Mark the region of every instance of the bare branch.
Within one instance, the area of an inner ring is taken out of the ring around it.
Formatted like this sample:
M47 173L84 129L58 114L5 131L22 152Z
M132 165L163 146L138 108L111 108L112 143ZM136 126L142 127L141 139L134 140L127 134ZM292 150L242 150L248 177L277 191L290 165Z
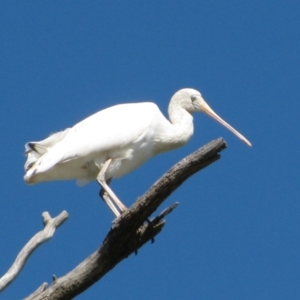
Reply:
M46 290L33 299L35 300L46 299L72 299L92 285L101 278L123 259L134 253L147 242L155 237L162 229L165 223L162 217L173 210L177 204L173 205L149 222L145 222L149 217L168 196L188 178L196 172L202 169L220 158L219 152L226 148L226 144L221 138L211 142L179 162L162 177L141 197L126 211L118 218L114 222L101 247L87 258L74 269L62 277L56 279L54 283Z
M17 276L20 272L24 266L26 262L29 257L37 247L51 238L54 234L56 228L63 224L63 222L68 218L68 214L65 210L56 217L52 219L48 212L44 212L42 215L44 225L44 229L31 238L27 244L23 248L18 255L15 261L11 267L7 272L7 273L0 278L0 291L4 290Z

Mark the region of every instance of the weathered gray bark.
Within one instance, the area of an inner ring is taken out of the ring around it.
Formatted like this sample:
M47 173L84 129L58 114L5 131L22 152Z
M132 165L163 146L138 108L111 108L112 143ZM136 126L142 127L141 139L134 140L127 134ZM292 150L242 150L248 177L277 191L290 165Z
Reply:
M30 255L42 244L50 239L54 234L56 229L66 221L68 217L67 211L64 211L54 218L53 219L47 211L42 214L44 226L44 229L33 236L23 248L18 255L15 261L8 271L0 279L0 292L4 290L17 276L21 271Z
M145 222L149 217L168 196L188 178L192 175L220 158L219 152L226 148L226 143L221 138L211 142L195 152L183 159L172 168L164 175L141 197L125 212L115 221L99 249L98 249L81 263L77 267L61 278L56 278L51 286L37 296L30 299L72 299L85 290L101 278L121 261L131 254L135 252L147 242L153 239L162 229L165 223L164 216L177 206L177 203L149 222Z

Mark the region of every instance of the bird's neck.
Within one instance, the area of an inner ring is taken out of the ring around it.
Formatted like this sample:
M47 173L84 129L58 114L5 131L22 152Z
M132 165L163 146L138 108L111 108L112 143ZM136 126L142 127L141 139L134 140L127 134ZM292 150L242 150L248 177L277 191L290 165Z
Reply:
M180 107L175 107L173 110L172 106L169 106L169 114L170 122L168 122L168 126L164 127L164 131L159 137L160 142L157 144L158 146L157 152L162 152L171 150L177 148L186 144L191 137L194 131L193 124L193 118L191 114L184 109Z

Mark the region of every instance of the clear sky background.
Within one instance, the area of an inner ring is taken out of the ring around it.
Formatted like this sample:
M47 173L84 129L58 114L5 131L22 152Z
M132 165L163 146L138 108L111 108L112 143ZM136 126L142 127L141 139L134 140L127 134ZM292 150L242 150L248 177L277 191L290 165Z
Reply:
M249 149L227 130L203 114L195 115L195 132L191 141L182 148L156 157L131 174L113 182L112 187L123 201L129 206L175 163L204 144L221 136L228 142L228 149L222 152L222 159L190 179L182 186L162 205L161 209L176 201L180 202L179 207L168 217L166 226L154 243L145 245L136 256L132 255L77 299L300 299L300 201L299 164L300 35L300 1L185 1L0 1L0 137L1 141L0 196L1 205L0 216L0 272L5 273L24 244L42 228L41 213L48 210L53 217L65 209L71 217L56 233L53 239L41 246L30 258L21 274L2 295L1 299L20 299L28 295L44 281L51 282L53 273L58 277L64 275L100 246L113 220L112 214L98 196L99 186L94 182L80 189L73 181L45 183L27 187L23 181L25 159L22 148L26 141L43 139L52 133L73 125L94 112L118 103L146 101L155 101L166 115L169 100L175 91L184 87L199 89L207 101L216 112L245 135L254 145Z

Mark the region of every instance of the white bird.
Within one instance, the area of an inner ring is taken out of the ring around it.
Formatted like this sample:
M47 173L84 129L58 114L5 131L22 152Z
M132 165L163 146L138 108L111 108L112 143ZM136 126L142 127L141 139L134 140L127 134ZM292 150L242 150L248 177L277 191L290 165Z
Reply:
M156 104L148 102L123 104L117 105L100 111L90 116L72 127L60 132L53 134L44 140L37 142L30 142L25 145L27 160L25 164L25 174L24 179L28 185L47 181L58 180L77 179L79 183L86 183L96 179L102 188L102 197L115 215L117 217L127 209L110 188L109 183L112 178L117 178L131 172L156 154L177 148L187 143L193 134L193 112L204 112L222 124L249 146L252 144L242 135L217 115L204 100L200 92L186 87L176 92L171 99L168 109L170 121L166 119L159 109Z

